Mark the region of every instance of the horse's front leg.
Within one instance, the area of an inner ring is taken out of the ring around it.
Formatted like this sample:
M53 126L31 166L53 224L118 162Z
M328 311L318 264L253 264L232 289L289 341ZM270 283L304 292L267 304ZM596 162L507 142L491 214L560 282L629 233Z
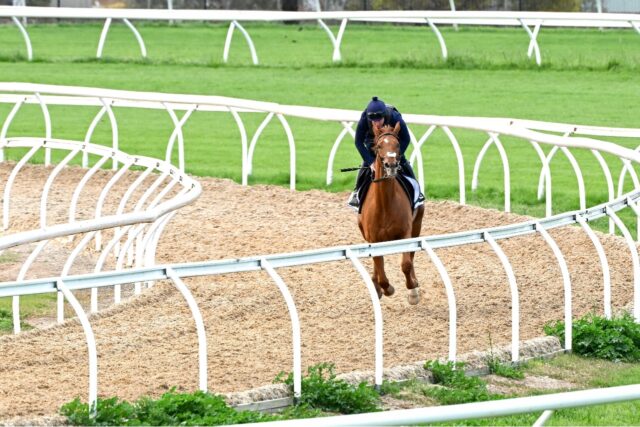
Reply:
M409 253L403 253L402 258L402 262L401 267L406 279L406 286L409 291L408 296L408 300L409 304L414 305L418 304L420 299L419 286L417 278L415 274L414 265L414 251Z
M376 278L377 284L381 289L385 296L392 296L395 291L394 287L390 283L386 275L384 268L384 260L382 256L378 256L373 258L374 264L374 275ZM380 291L378 293L379 297L381 297Z

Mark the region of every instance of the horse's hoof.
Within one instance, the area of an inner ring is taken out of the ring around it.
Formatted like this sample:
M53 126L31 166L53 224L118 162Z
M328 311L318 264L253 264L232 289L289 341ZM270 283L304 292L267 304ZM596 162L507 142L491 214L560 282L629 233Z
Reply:
M420 299L419 288L409 289L408 300L409 304L412 305L416 305L418 304Z
M395 288L391 285L390 285L385 289L383 289L384 295L389 297L393 295L395 292Z

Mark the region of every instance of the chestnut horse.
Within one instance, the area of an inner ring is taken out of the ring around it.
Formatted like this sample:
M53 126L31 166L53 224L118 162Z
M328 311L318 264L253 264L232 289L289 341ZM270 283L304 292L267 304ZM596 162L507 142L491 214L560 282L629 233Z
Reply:
M424 210L424 204L413 210L409 199L396 177L399 173L401 156L398 135L401 126L398 122L394 129L387 125L380 127L373 123L374 139L373 149L376 157L374 164L374 179L362 204L361 212L358 217L358 224L363 237L367 242L372 243L416 237L420 234ZM406 286L409 291L408 298L409 303L415 306L419 301L418 283L413 266L414 252L402 254L401 268L406 278ZM384 295L391 296L395 291L385 273L383 256L373 257L374 263L374 269L372 280L380 298Z

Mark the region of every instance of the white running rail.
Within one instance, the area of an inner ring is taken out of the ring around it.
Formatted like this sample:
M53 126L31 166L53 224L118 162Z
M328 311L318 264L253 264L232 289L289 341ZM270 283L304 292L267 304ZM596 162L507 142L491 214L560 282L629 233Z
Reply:
M3 230L10 232L0 237L0 253L15 246L37 243L23 264L16 279L25 280L47 245L57 240L79 238L69 253L60 272L62 277L67 276L91 241L95 240L100 256L94 271L101 271L110 252L114 252L117 261L116 268L123 268L128 255L128 266L152 265L155 257L155 240L150 238L161 231L160 225L178 209L193 202L201 192L200 184L173 166L165 162L141 156L131 156L111 148L78 141L71 141L48 138L10 137L3 135L0 139L0 150L22 152L29 149L15 164L6 164L10 169L7 181L1 181ZM68 215L54 223L50 218L55 207L49 196L56 192L56 179L74 158L79 162L84 155L99 157L93 167L85 172L68 202ZM48 174L45 181L40 183L35 179L31 182L28 193L20 194L18 177L28 161L44 150L48 150L65 157ZM94 199L86 192L97 170L110 160L120 166L102 189L99 198ZM32 230L12 231L12 222L18 219L24 221L26 215L35 217ZM13 296L13 323L15 334L20 332L19 297ZM83 220L75 216L81 203L95 205L95 214L83 213ZM123 182L122 178L132 167L143 169L134 182ZM101 245L102 230L115 229L114 235L105 246ZM108 208L105 203L107 196L120 202L115 212L107 212ZM58 321L63 322L63 292L58 292ZM97 289L93 289L91 300L92 312L98 311ZM119 302L119 295L116 291L115 302ZM151 173L156 172L157 177L153 178ZM136 294L142 290L138 286Z
M184 136L182 130L194 111L231 113L240 133L241 155L241 183L246 186L253 171L253 160L255 149L266 126L276 117L284 130L289 150L289 188L296 189L296 139L288 119L292 117L320 121L335 122L340 130L329 152L326 173L326 185L332 185L337 153L346 136L355 134L353 129L360 117L361 111L300 106L225 97L141 92L22 83L0 83L0 102L14 105L0 130L0 140L7 135L10 126L19 110L26 104L38 104L43 111L43 119L48 122L47 108L55 105L100 107L85 137L88 143L98 121L107 113L112 131L112 148L118 149L119 126L113 108L159 109L167 111L174 124L174 129L166 145L166 160L184 169ZM571 147L582 146L581 136L628 138L640 141L640 129L598 127L501 118L465 117L424 115L404 113L403 117L410 129L413 149L409 159L416 169L418 180L423 190L425 186L421 149L438 134L438 130L442 131L454 150L458 173L459 203L466 204L466 191L465 164L458 139L453 131L472 130L487 135L487 141L474 161L472 191L479 187L479 173L486 155L493 145L499 150L504 180L504 210L510 212L510 168L502 137L513 137L528 141L537 152L542 165L540 175L538 199L545 197L546 216L552 215L552 176L550 165L558 150L571 160L577 181L583 181L581 168L571 154ZM606 181L610 200L622 194L622 185L629 176L637 186L638 178L633 168L625 166L618 178L618 192L616 193L611 169L599 153L600 141L591 140L592 154L598 160ZM241 114L262 112L266 116L249 141L249 136ZM586 192L583 184L579 189L579 196L584 208ZM412 130L427 125L427 130L418 138ZM553 146L548 155L542 153L541 144ZM178 159L171 158L176 142ZM176 112L185 112L181 119L177 118ZM562 133L566 138L558 138L554 133ZM618 150L618 145L611 145L613 150ZM4 157L0 146L0 160Z
M223 61L227 62L233 34L236 28L242 33L249 47L253 63L258 65L258 56L253 42L248 32L240 23L244 22L317 21L326 32L333 47L332 60L338 61L342 60L340 49L348 21L384 22L428 25L437 37L443 58L447 58L448 52L444 38L436 25L512 26L522 27L530 38L526 53L530 59L535 53L536 64L541 65L541 54L537 38L542 26L584 28L613 28L632 29L640 33L640 14L619 14L552 12L451 11L367 11L293 12L238 10L191 10L135 9L63 8L11 6L0 6L0 17L10 18L19 29L24 39L29 61L33 58L31 41L26 28L18 18L59 18L101 20L105 21L100 37L96 57L101 57L112 20L122 20L133 33L139 45L142 57L147 57L146 47L141 35L132 24L131 20L151 20L171 22L175 20L184 21L229 22L229 26L224 47ZM324 20L340 21L337 37Z
M274 280L287 304L292 324L294 394L300 394L300 328L295 302L276 270L283 267L324 262L352 262L369 288L368 277L362 270L359 258L424 250L435 265L445 287L449 310L449 360L457 360L456 301L447 268L436 255L438 249L467 244L488 244L500 259L507 275L512 301L512 333L511 360L519 361L519 293L509 258L500 248L498 241L528 234L538 234L551 248L562 273L564 294L564 318L569 330L573 317L571 302L571 283L563 255L548 230L578 223L594 243L603 272L604 312L610 317L611 305L608 260L597 235L590 230L589 222L607 216L620 231L631 252L633 267L633 316L640 322L640 263L635 242L617 212L626 209L640 219L640 187L632 165L640 163L640 152L604 140L580 136L639 138L640 130L585 126L494 118L448 117L404 114L407 124L427 126L427 131L419 141L414 138L414 161L421 163L420 150L436 129L441 128L453 146L457 161L461 160L459 144L452 129L475 131L490 137L475 162L478 169L490 145L500 145L505 178L510 167L505 160L507 146L500 139L509 138L532 148L540 157L545 188L550 188L550 171L551 153L562 152L570 159L576 150L592 154L599 160L604 155L614 157L621 167L619 182L631 176L634 190L616 195L611 191L607 201L599 205L523 223L440 236L431 236L372 245L368 244L221 261L155 266L154 254L159 234L178 207L190 202L200 193L200 187L179 168L159 160L129 156L110 147L95 146L89 143L42 138L8 136L11 122L24 103L38 104L44 112L53 105L99 106L101 115L109 113L104 107L165 109L169 111L190 111L231 112L239 126L242 122L239 112L265 112L268 118L279 116L284 127L287 117L333 122L343 129L334 149L358 119L361 112L286 105L231 98L119 91L100 89L0 82L0 101L13 105L0 132L0 149L30 148L12 168L22 168L30 158L49 147L53 152L66 151L62 165L86 151L101 158L113 156L119 165L104 188L109 189L135 164L143 169L123 193L124 200L142 192L132 211L123 210L124 202L112 216L101 216L88 220L75 220L77 208L70 210L69 223L50 225L45 215L48 203L39 203L40 223L47 227L0 237L0 249L32 242L40 242L34 251L35 258L49 239L87 232L70 255L71 260L105 228L114 228L114 237L104 246L94 274L70 275L66 265L60 277L26 280L23 273L16 281L0 283L0 297L69 291L169 279L175 283L188 301L199 331L200 387L206 389L206 350L203 327L197 307L180 280L188 277L263 270ZM377 299L372 297L375 337L375 384L381 385L384 354L382 345L383 323ZM134 269L123 270L128 254L139 254L140 247L130 251L140 235L142 222L152 222L142 241L150 247ZM106 255L115 250L118 254L116 271L101 272ZM246 132L243 137L243 179L250 170ZM173 115L175 129L170 140L182 144L187 143L176 136L185 122ZM143 190L133 190L149 179L151 166L158 169L157 177ZM97 368L90 381L89 400L97 395ZM607 162L600 164L607 181L611 181L612 172ZM65 168L56 167L51 170L48 188L53 186L55 175ZM107 161L95 164L85 173L90 177ZM4 187L11 188L17 174L12 172ZM91 347L88 321L82 323ZM164 178L173 178L170 185L159 187ZM576 159L571 168L579 175L580 167ZM505 194L509 194L509 179L505 179ZM293 145L293 133L289 127L287 135ZM568 339L564 344L566 351L572 348ZM78 184L84 186L89 179L84 179ZM542 146L551 147L547 155ZM5 202L10 203L11 197L5 197ZM510 206L505 199L505 211ZM251 143L255 147L256 136Z

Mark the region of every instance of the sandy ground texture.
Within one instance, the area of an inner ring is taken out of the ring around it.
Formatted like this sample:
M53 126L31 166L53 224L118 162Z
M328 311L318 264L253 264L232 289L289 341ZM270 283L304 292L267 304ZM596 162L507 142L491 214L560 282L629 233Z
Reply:
M243 187L225 179L201 179L204 193L194 205L184 208L172 221L161 238L157 258L160 263L212 260L315 249L363 242L353 212L344 205L348 194L317 191L295 192L276 186ZM193 319L183 298L170 283L158 283L142 295L91 317L99 355L99 394L132 400L144 395L157 396L173 387L190 392L198 387L197 338ZM292 371L291 325L284 300L269 276L262 272L185 279L202 312L207 332L209 389L214 392L239 391L271 383L279 371ZM301 323L303 368L321 362L334 362L338 372L374 369L373 312L367 289L349 261L279 269L297 304ZM55 414L60 405L78 396L86 400L88 381L87 345L77 319L65 323L0 338L0 418ZM511 296L504 268L487 243L437 250L450 275L457 300L458 353L508 344L511 338ZM423 300L415 307L407 303L399 256L388 256L386 269L397 294L382 299L385 368L448 355L448 306L443 282L425 253L417 253L416 268ZM552 251L539 235L499 241L513 267L518 286L521 317L521 340L541 336L544 323L564 317L562 275ZM566 257L572 281L573 309L576 316L603 306L602 274L596 251L587 236L576 226L550 231ZM447 202L427 202L422 235L434 235L525 221L526 217ZM628 307L632 298L632 267L630 253L622 239L600 234L611 268L613 306ZM70 168L57 180L58 198L52 201L52 220L64 221L65 210L54 207L70 194L82 175L82 170ZM24 171L27 184L43 167L31 167ZM38 217L25 215L20 225L28 228ZM51 247L63 251L68 247L62 243ZM99 180L89 192L99 193Z

